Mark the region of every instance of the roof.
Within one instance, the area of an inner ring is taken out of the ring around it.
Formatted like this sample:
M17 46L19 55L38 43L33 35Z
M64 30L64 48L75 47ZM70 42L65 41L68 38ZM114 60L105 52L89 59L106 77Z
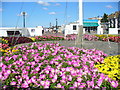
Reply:
M85 27L89 27L98 26L100 25L97 23L85 22L83 22L83 26Z
M88 19L84 19L83 22L98 22L100 20L96 20Z
M84 19L83 22L83 26L86 27L92 27L99 26L98 21L100 20L94 20ZM68 24L79 24L78 20L77 22L72 22Z

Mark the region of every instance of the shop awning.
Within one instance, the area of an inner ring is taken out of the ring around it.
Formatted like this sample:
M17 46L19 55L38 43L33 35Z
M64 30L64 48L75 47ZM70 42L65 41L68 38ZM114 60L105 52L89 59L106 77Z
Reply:
M95 27L100 25L97 23L88 22L84 22L83 25L85 27Z

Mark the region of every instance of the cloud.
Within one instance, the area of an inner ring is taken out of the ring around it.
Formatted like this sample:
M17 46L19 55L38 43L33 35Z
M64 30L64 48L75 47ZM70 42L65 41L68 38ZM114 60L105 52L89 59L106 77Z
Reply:
M57 13L55 12L50 12L47 14L51 15L55 15Z
M43 8L44 10L48 10L48 8L44 7Z
M56 3L55 6L60 6L60 3Z
M42 5L44 6L48 6L51 5L47 2L42 1L38 1L37 3Z
M106 8L114 8L110 5L107 5Z
M4 9L0 8L0 12L4 11L2 10Z
M71 18L71 16L66 16L69 18Z

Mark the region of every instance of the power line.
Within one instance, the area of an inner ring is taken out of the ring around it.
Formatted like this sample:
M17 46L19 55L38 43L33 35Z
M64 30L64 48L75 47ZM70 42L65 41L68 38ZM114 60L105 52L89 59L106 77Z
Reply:
M27 19L27 23L31 22L30 21L31 16L32 16L36 9L34 9L38 6L36 4L33 9L34 10L30 10L33 12L30 13L28 18ZM35 3L39 1L40 0L37 0Z
M24 2L22 2L19 14L22 12ZM16 23L16 29L17 27L19 22L20 16L19 16Z
M23 3L22 1L20 10L19 14L21 14L23 7L24 1ZM20 16L19 16L16 23L15 29L17 29L18 24L19 22ZM13 36L15 36L16 31L15 30ZM16 42L19 38L19 37L14 41ZM13 39L15 38L12 38L12 42L13 44Z
M68 8L68 0L66 0L65 11L64 18L66 19L64 21L66 26L68 19L67 21L67 17L68 13L67 14Z

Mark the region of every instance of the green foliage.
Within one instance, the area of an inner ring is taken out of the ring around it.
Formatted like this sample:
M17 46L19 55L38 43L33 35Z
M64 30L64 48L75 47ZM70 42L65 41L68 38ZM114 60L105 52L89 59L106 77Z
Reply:
M104 12L103 18L101 20L102 23L104 23L108 22L108 15L105 13Z

